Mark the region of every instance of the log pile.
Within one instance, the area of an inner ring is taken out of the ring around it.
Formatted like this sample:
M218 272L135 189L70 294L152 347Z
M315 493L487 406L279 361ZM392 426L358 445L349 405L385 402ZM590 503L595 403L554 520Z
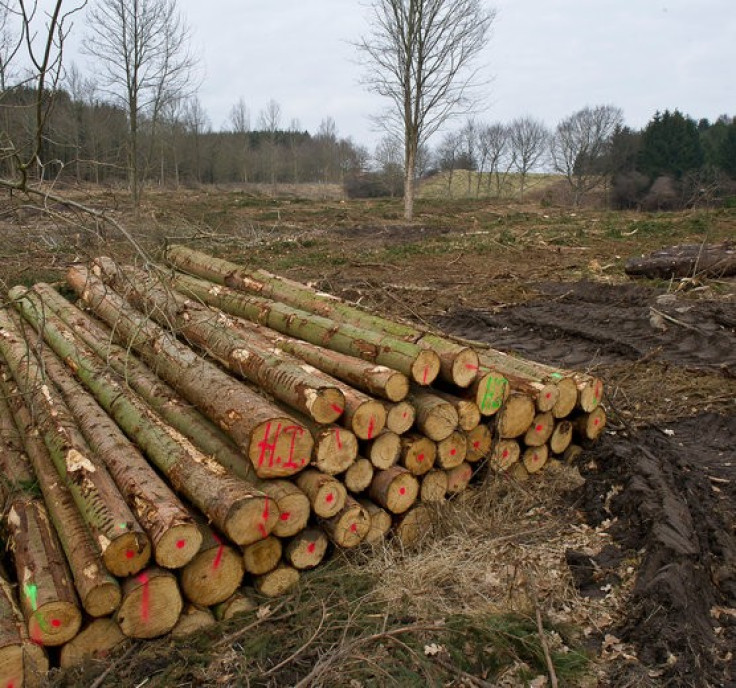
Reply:
M60 663L66 667L88 654L105 652L124 639L185 634L255 605L246 585L261 595L278 596L298 584L300 572L317 567L332 549L379 543L392 534L408 545L425 533L431 521L429 507L465 490L473 477L489 470L527 479L571 450L573 440L595 441L606 424L601 381L586 374L552 368L385 319L310 288L263 271L251 271L178 245L167 252L172 271L118 265L105 257L69 270L67 282L80 301L77 306L46 283L10 289L11 308L0 311L0 455L3 534L14 565L10 575L0 574L0 686L29 684L48 666L43 647L61 646Z

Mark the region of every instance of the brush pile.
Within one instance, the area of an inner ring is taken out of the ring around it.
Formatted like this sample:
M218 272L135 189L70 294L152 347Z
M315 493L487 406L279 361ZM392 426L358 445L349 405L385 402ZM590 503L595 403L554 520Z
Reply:
M15 572L0 575L0 685L31 685L49 666L44 647L61 648L53 656L65 667L124 640L186 633L254 606L251 589L264 596L278 596L298 584L300 572L318 566L332 548L350 548L395 537L407 546L430 530L430 505L463 491L474 477L489 469L524 480L575 450L574 441L594 441L605 427L602 381L581 373L556 369L381 318L307 286L176 246L166 252L171 269L120 266L105 257L70 269L66 281L79 299L79 308L48 284L13 288L9 294L13 307L0 312L0 491L4 505L3 533Z

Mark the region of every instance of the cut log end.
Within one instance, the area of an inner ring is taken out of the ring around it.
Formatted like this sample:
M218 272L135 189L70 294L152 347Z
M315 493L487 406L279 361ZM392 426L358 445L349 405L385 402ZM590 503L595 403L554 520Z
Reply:
M202 536L198 527L193 524L180 524L169 528L159 540L155 547L155 559L158 566L170 569L177 569L182 567L192 560L199 550L202 542Z
M214 615L209 609L190 604L185 607L177 623L171 632L172 638L179 639L213 626L216 622Z
M348 490L353 493L359 493L365 491L370 486L375 470L372 463L368 459L362 458L358 458L347 470L342 478L345 485Z
M315 390L309 405L309 415L317 422L323 424L333 423L343 414L345 407L345 397L339 389L332 387L324 387Z
M53 647L62 645L76 636L81 626L82 616L80 609L74 604L64 601L54 601L41 606L33 612L28 621L28 633L32 641L44 646Z
M416 477L403 467L395 466L384 471L377 471L372 482L369 493L372 500L392 513L399 514L406 512L416 501L419 491L419 483Z
M585 439L592 441L597 440L602 433L607 423L607 418L604 408L600 406L588 414L583 414L574 421L574 427L578 434Z
M602 404L604 388L603 383L599 378L593 378L584 382L579 392L578 406L585 412L592 412Z
M254 576L264 575L277 567L281 559L283 549L281 540L273 535L269 537L243 548L243 563L245 571Z
M24 680L24 666L23 647L20 643L7 646L0 648L0 687L3 688L9 687L14 688L20 688L25 685Z
M380 401L374 400L368 400L363 403L357 408L353 414L350 428L355 434L359 438L363 440L372 440L380 434L386 425L387 414L384 406Z
M509 393L509 384L507 379L499 373L494 372L482 373L472 388L475 394L474 400L478 407L481 414L487 417L494 415L500 410Z
M454 355L451 371L451 379L449 381L462 388L466 388L475 380L478 375L479 367L479 361L478 354L472 349L468 348L464 348Z
M506 439L515 438L525 434L527 430L530 426L535 416L535 405L531 398L522 394L511 394L505 401L501 410L497 417L496 427L500 437Z
M424 406L422 401L418 401L416 423L418 427L426 436L435 441L440 441L450 436L454 430L458 427L459 419L457 411L450 403L440 400Z
M543 384L541 388L538 391L536 399L536 405L538 410L543 413L551 411L559 401L560 391L556 384Z
M190 602L203 606L211 606L222 602L235 592L242 582L244 571L243 561L240 553L224 543L201 552L188 564L180 571L180 583L183 594Z
M335 544L343 548L355 548L364 540L370 529L371 519L367 511L357 502L349 497L342 511L330 519L324 520L324 526L326 531Z
M578 397L578 390L574 379L563 377L557 381L557 386L559 395L558 400L553 407L551 411L556 419L566 418L572 412L576 405Z
M432 515L430 509L425 505L420 504L416 506L404 515L396 524L394 533L397 540L403 547L408 548L413 547L421 543L430 534L432 527Z
M437 443L422 435L416 434L402 437L401 444L401 456L400 463L409 471L414 475L419 476L423 475L432 469L436 461L437 455Z
M143 532L135 531L123 533L107 545L102 554L103 561L107 569L115 576L122 577L133 575L143 569L149 561L151 556L151 542ZM121 528L128 528L128 524L121 524Z
M244 448L259 478L269 479L291 476L305 468L310 462L314 444L311 434L302 426L296 423L291 419L285 417L271 420L258 425L252 433L249 445Z
M297 484L310 500L311 507L315 514L323 518L329 518L335 515L343 508L347 495L347 491L343 483L333 477L313 469L303 472L298 478Z
M100 618L92 621L73 639L62 647L60 654L60 668L68 668L79 664L87 658L103 658L118 645L125 641L125 637L120 629L119 625L111 618Z
M499 471L503 471L508 469L512 465L520 459L520 447L517 441L510 439L498 441L493 448L490 459L490 464L493 469Z
M123 585L123 599L116 616L116 620L123 634L128 637L144 639L157 637L165 634L172 630L179 618L183 604L176 579L172 574L161 569L147 569L136 576L125 581Z
M390 431L399 435L402 435L410 430L414 423L416 416L416 411L413 405L407 401L401 401L390 406L387 411L386 424L386 428Z
M458 431L454 431L449 437L437 443L437 457L436 464L441 468L448 470L457 467L465 461L468 445L465 433Z
M404 374L397 371L394 371L385 383L384 388L385 397L392 402L399 402L405 399L405 398L409 392L410 385L409 380Z
M116 581L111 579L103 584L92 587L82 600L82 604L86 612L91 616L97 618L111 615L117 610L121 603L122 595L120 587Z
M391 516L388 512L369 500L362 498L359 502L369 515L371 520L370 528L363 541L364 544L375 545L384 541L388 535L393 525Z
M296 536L287 545L284 551L285 559L295 568L299 570L305 570L314 568L322 561L326 553L329 542L327 537L323 530L316 528L309 528Z
M247 545L268 536L275 526L279 518L279 511L277 505L270 497L253 496L236 502L231 509L224 527L225 533L234 543L241 545Z
M287 489L277 491L268 487L271 491L272 496L276 496L276 502L280 512L272 533L279 537L291 537L305 528L311 511L309 500L305 494L294 485L289 484ZM273 481L273 489L278 483L286 481Z
M213 611L215 618L219 621L223 621L228 620L239 614L247 613L256 609L257 605L255 601L248 595L236 591L233 595L223 602L213 607Z
M376 469L382 470L387 469L396 464L399 459L401 451L401 440L399 435L393 432L385 431L374 440L365 446L363 452L369 459Z
M525 450L521 458L521 462L528 473L531 474L535 473L541 470L547 462L549 453L547 446L543 445L544 446L530 447Z
M433 470L422 477L420 492L420 501L424 503L440 503L444 502L448 491L448 486L449 480L447 472L440 470Z
M551 436L555 428L555 419L550 411L545 413L538 413L534 418L532 422L524 436L524 443L530 447L538 447L544 445Z
M549 440L550 451L555 454L563 454L571 444L573 435L573 430L572 423L567 420L561 420L556 424L553 432Z
M473 463L480 461L488 456L492 447L492 433L489 427L483 423L467 433L468 450L466 456L466 461Z
M430 385L437 377L440 371L441 366L439 357L434 351L428 350L424 350L419 353L411 366L411 378L418 384L422 386Z
M316 438L313 465L322 472L331 475L335 475L344 471L355 461L358 453L358 441L356 435L350 430L335 425L320 431L318 440Z
M448 482L447 492L451 495L458 494L466 490L472 478L473 472L472 466L468 462L464 462L459 465L446 471L447 472Z
M264 596L272 598L280 596L286 593L298 585L300 578L299 570L289 565L281 564L275 569L267 574L254 579L254 586L258 593Z

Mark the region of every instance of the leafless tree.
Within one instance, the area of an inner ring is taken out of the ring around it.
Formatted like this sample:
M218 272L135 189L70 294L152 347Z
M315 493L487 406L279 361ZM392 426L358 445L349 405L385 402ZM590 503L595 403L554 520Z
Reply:
M462 148L463 142L461 133L455 132L447 132L443 137L438 150L440 168L447 172L447 193L448 197L452 197L453 193L453 183L454 173L458 166L458 159L462 154Z
M487 183L487 192L490 196L492 183L495 179L495 191L497 196L501 196L502 191L514 162L509 140L510 136L509 128L501 123L494 123L489 125L481 126L479 130L478 140L479 154L484 161L480 168L488 171ZM481 176L479 176L479 189L480 187Z
M241 175L241 180L244 184L248 182L249 158L250 147L249 142L249 135L251 128L251 123L250 112L246 104L245 100L241 97L233 106L230 112L230 121L233 133L237 136L240 153L239 167Z
M478 140L478 131L477 124L474 118L469 117L466 122L460 133L467 175L467 196L471 195L473 172L478 168L476 156L476 152Z
M611 170L606 169L608 146L613 134L623 123L623 111L612 105L602 105L591 108L586 107L574 113L559 123L550 141L550 153L554 170L565 175L573 193L573 204L578 206L584 195L599 186Z
M277 136L281 126L281 121L282 113L280 104L272 98L259 115L259 128L267 134L268 155L271 184L274 189L276 188L277 166L277 158L278 154L277 143Z
M139 207L142 179L142 153L139 149L141 127L146 119L154 133L163 108L171 100L184 99L194 93L193 78L196 61L189 49L189 31L176 6L175 0L98 0L92 7L88 16L88 31L84 45L85 52L94 58L102 86L113 100L126 110L128 117L128 154L129 182L135 208Z
M520 177L520 198L523 199L529 173L536 169L546 152L549 135L544 123L531 117L527 116L513 120L509 127L509 140L514 166Z
M400 133L404 143L404 171L405 175L404 204L405 219L412 220L413 211L417 150L449 117L469 111L475 100L472 86L477 82L478 70L474 66L488 39L495 13L487 8L481 0L371 0L371 31L356 44L366 60L368 70L364 81L371 90L389 99L393 103L379 122L386 130Z
M384 182L392 198L396 196L401 188L403 177L403 158L401 141L395 136L387 134L381 138L376 147L374 157Z

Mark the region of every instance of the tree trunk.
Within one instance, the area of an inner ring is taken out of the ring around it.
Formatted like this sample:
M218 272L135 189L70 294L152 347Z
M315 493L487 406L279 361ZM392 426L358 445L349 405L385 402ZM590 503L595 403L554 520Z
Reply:
M172 246L167 252L167 259L179 269L223 285L231 289L271 299L338 322L375 332L381 332L407 342L414 342L422 348L434 351L440 360L442 378L461 387L467 387L478 374L478 356L472 349L446 338L366 312L333 296L315 291L305 285L282 278L262 270L250 272L233 263L212 257L182 246ZM185 291L190 290L207 303L207 295L211 290L211 286L183 276L175 276L177 287ZM387 367L401 370L387 361ZM219 306L227 310L223 303L214 303ZM209 298L217 298L216 292L211 294ZM422 379L413 378L422 385ZM222 299L232 303L232 298Z
M72 334L63 325L59 319L47 313L43 319L43 334L47 341L73 368L77 376L93 394L100 404L167 477L175 491L182 494L235 542L243 544L265 537L275 525L278 515L275 505L264 495L254 490L245 482L231 474L217 462L199 451L174 429L164 423L91 352L80 342L74 342ZM32 297L23 299L18 293L18 303L27 317L34 317ZM176 556L180 538L166 538L162 546L168 549L167 557ZM197 543L195 533L192 540L186 540L182 548L187 556L191 557ZM154 495L149 495L143 498L150 501Z
M416 501L419 491L419 483L414 475L404 467L394 466L386 470L376 472L369 490L369 497L376 503L393 514L401 514L408 510Z
M122 497L104 465L92 452L77 427L68 408L56 390L46 382L42 369L22 333L22 326L8 311L0 311L0 349L27 404L34 409L40 431L59 475L69 489L93 536L108 570L115 575L126 575L140 571L150 556L150 542Z
M119 625L111 618L105 617L91 620L76 637L61 648L60 657L60 665L63 670L81 664L84 660L92 658L100 660L105 658L115 647L125 641L125 637L120 629Z
M726 241L716 244L696 244L669 246L642 257L629 259L625 265L626 275L662 279L684 278L698 276L722 278L736 275L736 241Z
M1 389L10 406L19 432L24 442L25 451L32 466L46 505L70 567L75 586L85 611L92 616L97 617L112 614L120 604L121 594L117 581L111 577L100 558L100 554L67 487L61 481L45 445L26 405L15 384L3 376Z
M253 336L244 338L222 318L216 319L212 310L199 303L175 296L171 291L164 288L158 277L133 268L119 269L113 261L101 257L95 261L103 273L105 282L114 287L131 305L148 314L163 327L174 327L192 343L218 360L232 372L256 385L283 403L321 423L330 423L338 419L345 411L345 398L332 379L305 369L301 361L287 354L276 353L269 343Z
M305 570L314 568L322 561L326 553L329 541L324 531L319 528L312 527L303 531L293 538L286 546L284 552L285 559L295 568L299 570Z
M224 601L240 587L244 573L244 568L241 554L233 547L225 543L221 536L201 521L199 525L202 537L199 552L180 572L179 579L182 592L189 601L202 606L211 606Z
M346 488L340 481L333 477L322 473L314 469L308 469L295 478L297 485L309 498L312 509L317 516L324 518L329 518L335 515L343 508L347 495Z
M266 326L283 334L399 371L422 385L429 385L436 377L440 368L440 360L436 353L378 331L341 323L290 305L206 283L184 275L175 275L174 286L184 293L227 312Z
M164 635L173 629L179 618L183 605L182 598L174 575L162 569L152 567L140 572L137 576L128 578L123 583L123 598L115 619L124 635L131 638L147 639Z
M70 269L67 277L70 284L90 307L113 327L116 335L125 346L130 346L140 353L143 360L192 403L197 406L235 440L251 461L259 478L269 478L287 476L299 471L310 461L313 442L308 432L291 418L286 416L248 387L234 380L215 366L199 357L187 347L177 342L172 335L134 311L118 296L112 293L97 279L84 269L75 267Z
M414 213L415 181L416 155L416 148L408 144L405 160L404 200L404 219L408 222L412 222Z
M137 448L127 439L118 426L100 407L93 398L70 374L48 348L41 351L41 359L47 373L62 395L90 446L107 467L115 482L139 522L151 539L157 564L165 568L178 568L190 561L199 548L201 537L194 521L185 507L151 467ZM42 325L50 327L48 317Z
M437 449L437 444L424 435L417 433L412 433L401 436L401 455L399 461L400 464L414 475L419 476L423 475L432 469L436 461Z
M323 527L332 541L338 546L344 548L353 548L358 546L369 532L371 525L371 518L362 506L353 498L348 496L342 510L334 516L321 522Z
M423 433L432 440L439 441L449 437L458 426L459 421L458 413L453 405L435 394L416 390L409 399L416 409L416 427Z
M32 289L41 295L44 305L55 312L104 362L123 378L130 387L170 425L184 435L207 455L211 455L220 463L257 490L264 492L276 502L280 515L273 532L282 537L290 536L304 527L309 513L308 499L291 483L279 480L262 480L258 478L251 462L247 460L228 436L160 379L151 369L141 363L126 349L111 342L112 333L61 297L52 287L38 283Z
M275 569L281 560L283 551L283 546L280 538L273 536L272 536L243 548L242 558L245 571L252 576L264 575Z

